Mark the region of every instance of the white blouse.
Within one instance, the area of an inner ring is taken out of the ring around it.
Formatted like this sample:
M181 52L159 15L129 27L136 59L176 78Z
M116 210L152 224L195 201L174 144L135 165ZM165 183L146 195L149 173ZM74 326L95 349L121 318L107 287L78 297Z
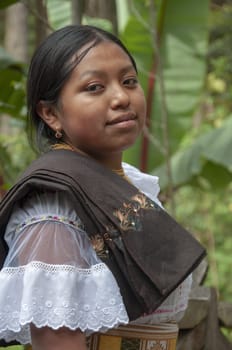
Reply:
M15 205L5 233L5 239L9 247L9 252L0 275L0 338L10 341L15 339L24 344L31 342L30 331L30 323L34 323L37 327L48 326L54 329L64 326L74 330L79 328L87 334L98 331L103 332L120 324L127 324L129 320L116 280L109 269L97 256L78 216L71 206L67 195L57 192L41 192L32 194L25 202ZM187 306L189 293L192 279L190 275L163 303L153 314L139 319L138 323L150 323L154 324L180 320ZM141 172L124 162L123 167L126 174L134 185L156 202L161 205L157 197L159 192L158 178Z

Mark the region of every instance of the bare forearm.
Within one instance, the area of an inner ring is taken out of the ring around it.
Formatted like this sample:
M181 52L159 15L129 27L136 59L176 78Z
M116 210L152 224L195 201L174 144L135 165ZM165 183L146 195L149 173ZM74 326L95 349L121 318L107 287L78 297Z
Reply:
M80 330L72 331L64 327L57 330L54 330L48 327L38 328L31 324L31 330L32 346L33 350L62 350L66 349L73 350L87 350L85 336Z

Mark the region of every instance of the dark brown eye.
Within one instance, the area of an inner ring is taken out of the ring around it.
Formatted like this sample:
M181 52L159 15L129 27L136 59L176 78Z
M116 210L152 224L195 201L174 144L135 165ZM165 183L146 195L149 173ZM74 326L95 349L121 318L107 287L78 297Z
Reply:
M137 85L138 83L138 82L137 78L131 77L132 78L128 78L124 80L123 84L128 86L133 87Z
M87 86L86 90L90 92L96 92L100 91L104 88L103 85L99 84L91 84Z

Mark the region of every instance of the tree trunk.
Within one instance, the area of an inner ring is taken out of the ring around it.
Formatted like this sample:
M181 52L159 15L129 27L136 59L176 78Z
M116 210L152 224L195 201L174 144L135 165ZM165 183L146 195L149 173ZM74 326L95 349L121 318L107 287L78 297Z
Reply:
M84 5L84 0L72 0L72 23L75 24L81 24L82 22L82 18L84 10L85 4Z
M34 14L35 16L35 29L36 33L35 44L36 47L44 40L51 31L50 24L49 26L49 21L48 17L47 8L45 4L44 0L36 0L35 4L35 8L36 10Z
M5 33L4 44L5 48L12 56L18 60L25 62L27 61L27 44L28 40L27 21L27 10L25 6L21 3L16 4L8 7L6 11L5 26Z
M107 19L112 23L113 31L113 32L116 36L118 33L117 16L116 1L114 0L86 0L85 3L85 12L88 16L102 18Z
M22 3L18 3L10 6L6 9L5 18L5 29L4 46L6 50L11 56L20 61L25 62L27 61L27 52L28 54L27 47L28 42L27 19L27 9ZM10 119L7 115L2 115L0 121L0 133L10 135L15 132L11 127L10 123Z

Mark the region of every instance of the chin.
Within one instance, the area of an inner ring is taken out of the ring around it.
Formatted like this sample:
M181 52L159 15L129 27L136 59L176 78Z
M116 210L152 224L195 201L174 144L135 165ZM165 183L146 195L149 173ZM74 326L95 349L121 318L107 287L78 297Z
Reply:
M139 133L138 135L135 135L137 136L130 139L129 137L127 141L123 146L122 144L122 151L124 151L131 147L135 144L138 139L140 135Z

